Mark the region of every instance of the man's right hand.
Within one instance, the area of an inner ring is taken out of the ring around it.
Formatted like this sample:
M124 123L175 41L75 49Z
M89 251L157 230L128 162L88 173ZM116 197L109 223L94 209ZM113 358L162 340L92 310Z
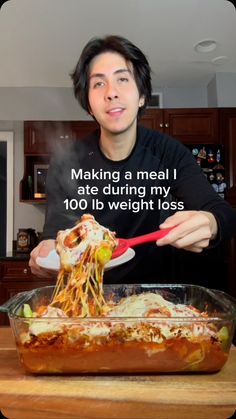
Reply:
M29 265L31 269L31 272L35 275L42 278L55 277L55 279L57 275L57 271L52 270L40 267L37 263L36 260L37 257L47 257L47 256L51 250L55 249L55 240L51 239L47 239L49 240L44 240L38 244L38 246L34 248L30 254L30 258Z

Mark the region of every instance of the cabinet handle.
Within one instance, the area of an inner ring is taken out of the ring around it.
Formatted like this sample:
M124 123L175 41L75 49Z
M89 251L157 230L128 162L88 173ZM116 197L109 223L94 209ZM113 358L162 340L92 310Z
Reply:
M68 139L69 137L69 135L60 135L60 137L58 138L63 139Z
M24 268L23 271L24 274L27 274L28 273L28 269L26 268Z
M160 128L163 128L164 124L162 123L160 123L159 127L160 125Z
M169 126L169 124L167 123L165 123L165 127L168 128Z
M32 145L35 145L35 130L32 130Z

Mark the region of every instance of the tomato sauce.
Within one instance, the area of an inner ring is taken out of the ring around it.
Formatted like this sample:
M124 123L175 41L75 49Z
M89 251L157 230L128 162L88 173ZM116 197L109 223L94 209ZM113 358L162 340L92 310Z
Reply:
M228 358L228 354L223 351L219 343L209 340L201 340L192 342L184 338L180 339L170 339L161 344L150 342L106 342L98 344L94 343L87 346L83 345L77 343L65 346L61 340L56 340L50 344L37 342L37 340L27 345L18 344L21 361L28 372L39 373L51 373L55 374L68 373L159 373L182 372L214 372L220 370Z

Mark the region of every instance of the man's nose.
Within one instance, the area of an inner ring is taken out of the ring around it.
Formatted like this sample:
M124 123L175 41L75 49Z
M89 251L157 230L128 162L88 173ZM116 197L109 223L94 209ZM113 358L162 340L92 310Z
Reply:
M117 90L114 85L113 83L109 83L107 86L106 95L106 99L109 101L113 100L118 98L118 94Z

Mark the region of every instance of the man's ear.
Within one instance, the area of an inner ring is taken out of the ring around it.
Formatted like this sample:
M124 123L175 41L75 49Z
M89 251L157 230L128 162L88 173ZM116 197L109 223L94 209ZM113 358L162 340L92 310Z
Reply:
M144 105L145 101L145 97L143 96L141 96L139 100L139 107L145 106Z

